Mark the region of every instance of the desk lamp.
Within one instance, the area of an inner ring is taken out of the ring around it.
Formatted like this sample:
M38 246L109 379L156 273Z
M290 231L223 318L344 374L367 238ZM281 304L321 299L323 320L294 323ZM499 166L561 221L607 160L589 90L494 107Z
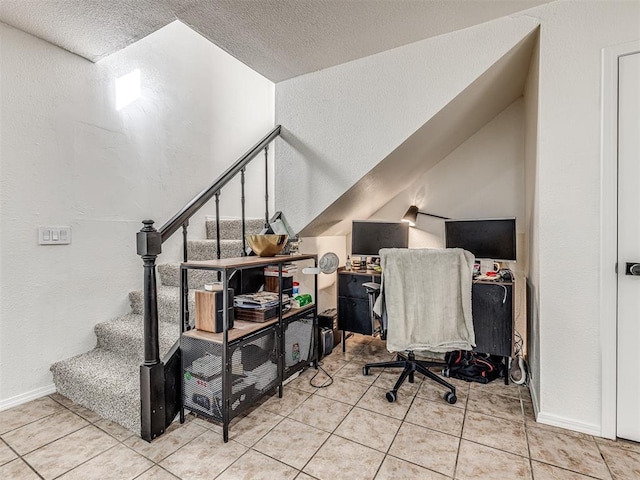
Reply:
M419 211L418 207L414 205L411 205L403 217L401 221L409 223L409 226L414 227L417 219L417 215L420 214L429 216L445 220L449 220L450 218L437 215Z

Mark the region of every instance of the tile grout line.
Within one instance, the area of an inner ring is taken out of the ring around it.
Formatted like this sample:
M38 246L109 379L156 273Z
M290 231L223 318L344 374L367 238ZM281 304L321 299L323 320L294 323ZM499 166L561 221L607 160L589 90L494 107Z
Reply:
M603 454L599 444L594 438L594 442L599 453L612 479L615 479L616 477L611 470L611 469L606 459Z
M70 469L58 475L51 480L54 480L63 476L77 469L86 464L92 460L105 453L123 444L120 442L110 447L96 455L84 461ZM128 448L125 444L124 446Z
M303 466L299 471L300 473L304 473L308 475L304 470L322 448L329 440L333 435L335 435L340 438L344 439L348 441L353 441L353 440L345 438L336 433L335 433L340 426L344 422L351 412L353 412L356 407L358 402L366 395L373 386L373 384L377 379L366 387L362 395L356 400L355 404L346 404L350 406L349 410L344 417L332 431L328 432L329 435L322 443L311 457ZM354 357L349 361L345 362L345 364L337 370L333 374L337 376L337 373L358 357L364 348L364 346L359 353L354 355ZM345 403L334 399L322 396L323 395L317 395L323 398L327 398L329 400L341 403ZM386 452L383 460L377 469L374 475L374 479L377 474L381 465L386 457ZM311 396L318 394L318 391L311 393ZM359 443L357 444L370 448L372 448L365 445ZM325 372L326 375L330 376L331 379L333 379L329 373ZM346 378L347 381L351 379ZM338 377L344 379L344 377ZM368 410L367 408L362 410ZM387 450L390 448L391 444ZM289 418L289 416L286 417ZM332 383L333 385L333 380ZM294 420L296 419L291 419ZM313 427L316 428L318 427ZM397 431L396 434L397 436ZM356 443L358 442L353 442Z
M394 456L389 453L397 437L400 430L405 422L405 420L416 398L421 385L416 389L416 390L408 407L403 417L400 421L401 422L386 450L383 460L378 467L375 474L373 478L375 479L380 471L381 468L388 456L395 458L399 458ZM401 459L403 461L407 460ZM407 462L412 464L412 462Z
M330 434L322 443L311 457L304 465L299 471L299 472L307 474L304 470L309 464L317 454L335 433L335 432L353 410L356 406L348 404L350 405L350 409L341 421L334 428L331 432L326 432ZM370 387L368 387L358 401L366 394ZM312 396L318 393L317 391L311 394ZM335 401L337 400L329 399ZM339 403L344 403L343 401ZM321 395L318 396L323 397ZM296 419L291 419L294 420ZM316 428L318 427L313 427ZM342 438L344 437L339 437Z
M467 408L465 404L465 408L463 418L462 427L460 432L460 436L458 439L458 448L456 453L456 457L454 465L454 468L452 476L454 479L456 476L456 470L457 472L459 458L463 435L465 422L466 421L468 409ZM468 392L467 399L468 402L468 397L470 393L471 392Z
M31 467L28 461L24 457L33 453L54 443L82 430L91 426L96 426L92 422L81 416L66 406L60 403L64 409L86 421L88 424L43 444L34 449L20 455L14 448L10 446L6 440L2 439L7 446L26 463ZM10 432L14 432L22 428L47 418L63 413L61 410L48 415L44 416L32 422L29 422L17 428L10 431Z
M524 404L521 399L520 404L521 402L521 406L524 422L524 426L525 438L527 445L527 449L529 460L529 464L530 468L531 478L534 479L533 459L531 453L531 448L529 440L529 434L528 430L526 426L526 414L524 410Z

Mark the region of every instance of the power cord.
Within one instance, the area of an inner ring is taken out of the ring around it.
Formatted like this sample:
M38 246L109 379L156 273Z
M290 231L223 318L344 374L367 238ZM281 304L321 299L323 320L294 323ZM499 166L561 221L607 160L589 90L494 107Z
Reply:
M333 378L327 371L322 368L323 363L322 362L318 362L318 370L314 375L309 381L310 386L314 387L315 388L326 388L332 384L333 382ZM329 382L322 385L316 385L312 382L321 371L329 378Z
M510 369L509 376L512 382L518 385L527 384L528 378L527 369L524 358L522 356L523 339L520 333L516 330L514 330L514 358Z
M520 357L522 353L523 341L523 339L521 335L517 329L514 329L514 356L516 357Z

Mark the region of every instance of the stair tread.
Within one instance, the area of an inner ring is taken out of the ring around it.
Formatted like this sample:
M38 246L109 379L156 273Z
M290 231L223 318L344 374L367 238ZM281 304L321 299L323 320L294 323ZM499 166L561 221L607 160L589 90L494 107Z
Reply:
M229 238L234 239L241 237L241 219L224 219L220 218L220 236L222 240ZM251 218L249 219L245 219L245 232L249 234L261 232L264 227L264 218ZM216 239L216 224L215 220L207 220L205 223L206 237L210 239Z
M53 364L51 367L57 392L78 404L95 412L105 418L120 424L135 432L140 432L140 398L139 361L101 348L97 348L90 351Z
M157 288L157 295L158 313L160 321L164 321L170 323L178 323L180 319L180 288L176 286L159 285ZM142 290L134 290L129 292L129 298L133 314L144 314L144 296ZM189 289L189 311L195 312L195 290Z
M200 239L198 240L189 240L187 246L189 260L208 260L217 258L218 241L210 239ZM243 246L242 240L221 240L220 244L220 254L221 258L226 258L237 257L241 255Z
M125 355L131 356L141 363L144 357L144 318L142 314L130 313L105 322L98 323L95 327L95 332L98 339L98 347ZM164 356L179 338L179 327L176 323L159 321L159 336L160 356Z
M176 262L174 263L166 263L158 265L158 269L161 285L166 286L181 287L181 263ZM203 270L196 270L190 269L187 274L188 278L188 285L189 289L195 289L202 288L204 284L213 282L217 280L217 273L215 272Z
M64 370L73 371L75 376L84 378L88 383L103 388L108 386L119 387L124 387L127 389L135 385L139 389L139 378L131 378L130 374L132 370L137 370L141 363L135 358L128 356L123 356L115 352L100 348L96 348L89 351L61 361L54 363L50 369L60 371ZM124 373L129 373L126 375L121 375Z
M213 245L217 244L217 240L213 239L189 239L187 244L213 244ZM221 245L231 245L242 244L242 239L221 239L220 241Z

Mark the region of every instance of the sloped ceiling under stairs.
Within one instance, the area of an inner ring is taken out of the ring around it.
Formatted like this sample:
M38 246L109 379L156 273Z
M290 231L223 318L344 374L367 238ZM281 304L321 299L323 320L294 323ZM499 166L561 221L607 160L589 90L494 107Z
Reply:
M351 231L351 219L367 219L402 191L415 179L424 174L516 100L523 95L533 52L538 36L537 29L516 45L414 133L301 230L300 235L306 237L330 235L346 235Z

